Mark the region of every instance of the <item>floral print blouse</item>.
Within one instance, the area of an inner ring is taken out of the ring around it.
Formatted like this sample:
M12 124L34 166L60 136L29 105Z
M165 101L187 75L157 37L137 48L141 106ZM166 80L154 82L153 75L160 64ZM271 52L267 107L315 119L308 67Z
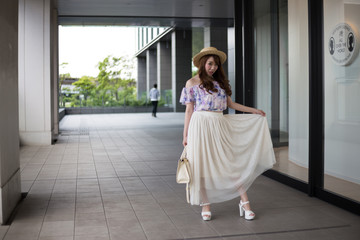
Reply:
M213 91L208 92L198 84L188 88L184 87L181 94L180 99L180 103L185 104L192 102L194 102L194 111L224 111L227 107L227 96L224 89L220 88L218 82L214 81L214 86L219 92L211 92Z

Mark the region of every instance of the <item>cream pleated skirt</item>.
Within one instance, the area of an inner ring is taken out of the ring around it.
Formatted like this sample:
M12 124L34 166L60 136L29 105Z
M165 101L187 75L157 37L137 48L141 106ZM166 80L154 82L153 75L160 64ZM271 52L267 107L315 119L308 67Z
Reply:
M273 166L275 162L273 147L266 118L255 114L247 114L225 115L215 112L197 111L192 114L189 126L188 133L187 157L190 163L192 174L192 180L190 184L190 201L192 205L198 205L202 203L212 203L221 202L235 198L246 191L257 177L262 173Z

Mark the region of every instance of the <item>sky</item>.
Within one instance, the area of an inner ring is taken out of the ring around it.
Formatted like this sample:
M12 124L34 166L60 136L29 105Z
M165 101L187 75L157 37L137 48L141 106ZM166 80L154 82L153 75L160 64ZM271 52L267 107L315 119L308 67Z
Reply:
M98 69L96 65L106 57L110 55L117 57L123 56L129 58L133 58L136 50L135 39L136 28L132 27L99 26L98 26L59 26L59 64L68 63L65 67L59 66L59 73L70 73L70 77L92 76L96 77L98 74Z

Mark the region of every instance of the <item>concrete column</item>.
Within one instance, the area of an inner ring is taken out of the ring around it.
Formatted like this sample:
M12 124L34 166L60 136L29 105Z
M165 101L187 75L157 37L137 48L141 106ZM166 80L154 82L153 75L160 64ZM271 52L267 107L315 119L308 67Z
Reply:
M170 90L172 89L171 80L171 43L169 42L158 42L157 45L157 77L158 89L160 92L161 98L165 98L165 90ZM171 104L172 99L168 99L169 103Z
M204 30L204 47L215 47L219 50L223 51L224 52L228 55L228 28L226 27L205 27ZM226 75L228 75L228 62L227 60L223 66L224 72L225 70Z
M22 145L50 145L52 142L54 124L52 111L54 111L53 106L54 101L52 96L53 92L52 85L54 82L52 72L53 68L51 62L53 55L51 49L53 43L51 43L51 0L19 0L19 120L20 140Z
M147 96L149 96L149 92L155 83L157 83L157 50L155 49L148 49L146 53L146 74L147 92Z
M137 95L138 99L141 99L142 96L145 92L145 96L147 96L146 91L147 87L146 80L146 58L144 57L139 57L141 56L137 57Z
M0 224L5 224L11 213L14 209L21 197L20 171L19 148L19 140L18 129L19 125L18 110L18 1L8 0L3 0L1 4L0 13L0 44L0 113L0 201Z
M177 29L172 32L172 45L171 43L172 51L171 71L172 75L172 101L175 112L180 112L185 110L185 106L178 102L180 97L182 89L185 85L186 81L192 77L191 65L192 59L192 30L185 30Z

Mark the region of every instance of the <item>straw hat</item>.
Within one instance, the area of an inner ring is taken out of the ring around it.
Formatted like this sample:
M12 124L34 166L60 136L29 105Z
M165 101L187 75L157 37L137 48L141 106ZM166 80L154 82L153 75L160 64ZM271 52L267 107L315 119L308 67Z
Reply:
M223 64L226 60L227 57L225 53L216 49L215 47L208 47L204 48L197 54L193 57L193 62L196 67L199 67L200 61L200 60L203 56L210 55L217 55L220 59L221 64Z

